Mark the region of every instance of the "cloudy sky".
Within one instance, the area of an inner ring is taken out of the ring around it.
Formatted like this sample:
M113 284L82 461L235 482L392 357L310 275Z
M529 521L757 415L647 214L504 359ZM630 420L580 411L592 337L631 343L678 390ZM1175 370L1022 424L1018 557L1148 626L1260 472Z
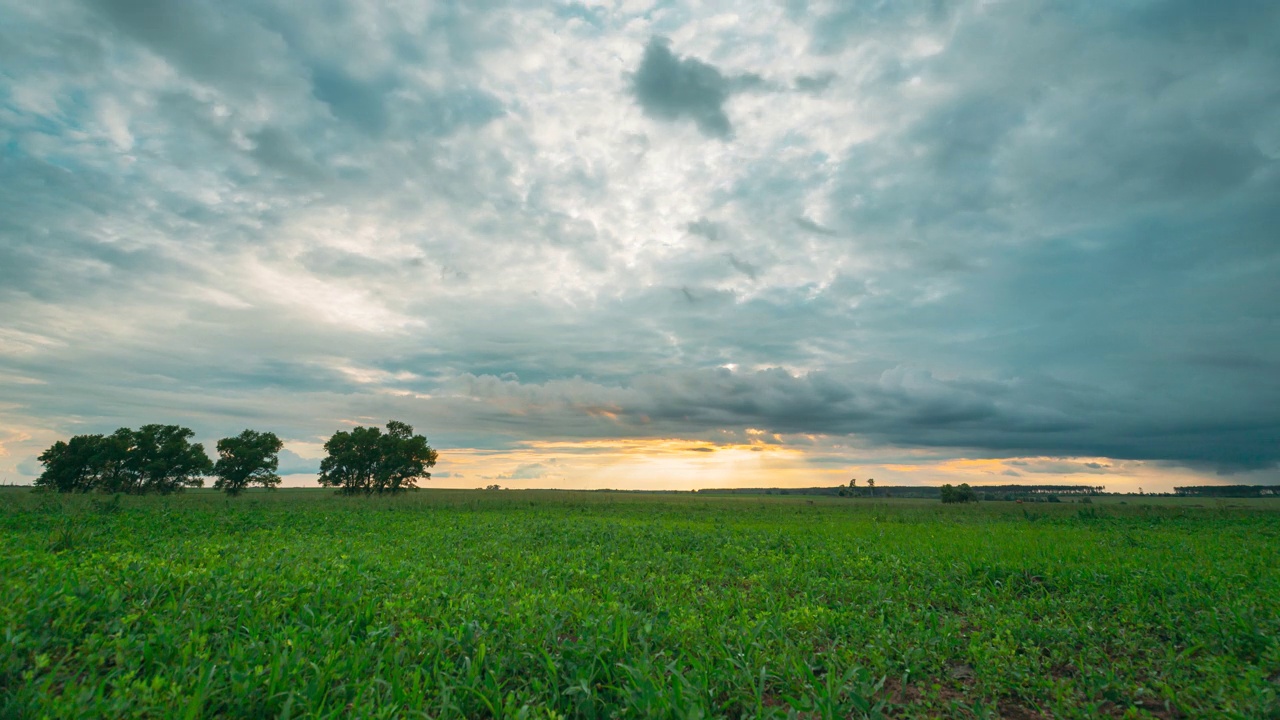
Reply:
M1280 3L1243 0L1075 0L611 1L0 0L0 480L26 484L41 472L34 456L60 437L152 422L187 424L207 444L247 427L275 431L287 442L281 469L305 485L334 429L401 418L442 452L435 483L452 486L689 488L736 485L816 485L874 476L879 483L1087 483L1127 491L1197 482L1280 482Z

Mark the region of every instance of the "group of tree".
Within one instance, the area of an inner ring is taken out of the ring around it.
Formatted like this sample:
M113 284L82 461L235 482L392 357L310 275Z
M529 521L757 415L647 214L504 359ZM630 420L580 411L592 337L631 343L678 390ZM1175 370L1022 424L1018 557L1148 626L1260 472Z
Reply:
M861 496L865 493L860 491L857 484L858 482L857 478L851 478L847 489L841 488L837 494L842 497ZM866 494L874 496L875 486L875 480L869 478L866 482Z
M392 421L387 423L385 434L377 427L357 427L350 431L338 431L323 445L328 454L321 464L319 482L328 487L337 487L340 494L353 494L392 493L415 488L417 479L430 477L427 468L435 465L439 453L429 446L425 437L413 434L413 428L404 422Z
M35 485L63 492L101 491L111 493L171 493L187 487L203 486L203 476L213 472L214 464L205 453L202 443L190 443L194 431L174 425L149 424L137 429L121 428L108 435L78 435L65 442L58 441L38 457L46 468Z
M254 485L273 490L282 480L277 473L282 442L274 433L246 430L236 436L223 438L216 443L217 462L210 460L202 443L192 443L193 430L175 425L147 424L138 429L121 428L110 434L79 435L56 443L37 457L45 468L35 486L58 492L155 493L166 494L204 485L205 476L215 476L214 488L235 496ZM431 477L426 469L435 465L437 454L422 435L414 435L411 425L391 420L385 434L375 427L336 432L324 446L329 455L322 461L320 482L345 494L395 492L416 487L416 480Z
M945 484L939 487L941 502L949 504L954 503L965 503L978 501L977 492L966 483L962 483L958 486L953 486L949 484Z

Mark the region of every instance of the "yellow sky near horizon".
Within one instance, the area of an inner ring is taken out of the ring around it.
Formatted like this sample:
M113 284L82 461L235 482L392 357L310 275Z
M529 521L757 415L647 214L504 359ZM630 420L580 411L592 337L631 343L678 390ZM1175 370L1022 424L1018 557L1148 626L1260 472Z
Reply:
M1164 492L1181 485L1248 483L1253 480L1212 475L1185 468L1146 462L1089 457L939 458L924 450L915 451L920 457L909 462L831 464L829 458L817 458L814 449L789 445L782 438L748 431L751 442L718 444L706 440L629 438L528 441L514 449L444 448L427 486L447 488L472 488L495 484L511 488L617 489L624 490L682 490L741 487L803 487L847 485L853 477L862 485L871 477L881 486L954 484L989 485L1091 485L1117 492ZM288 443L289 450L313 459L324 454L320 444ZM285 485L304 486L314 483L314 475L288 475Z

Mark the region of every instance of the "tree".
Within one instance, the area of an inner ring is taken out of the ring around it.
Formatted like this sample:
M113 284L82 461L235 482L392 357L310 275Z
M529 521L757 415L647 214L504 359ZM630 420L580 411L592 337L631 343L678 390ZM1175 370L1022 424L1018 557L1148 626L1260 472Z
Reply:
M871 494L874 495L875 481L870 477L867 481L867 485Z
M435 465L438 453L428 445L426 437L413 434L413 428L404 422L392 421L387 424L385 435L379 428L359 426L350 431L337 431L324 445L328 456L322 460L319 480L322 485L336 487L341 494L397 492L415 487L418 479L431 477L427 469Z
M89 435L75 436L68 442L59 441L38 457L47 468L35 484L63 492L98 490L103 492L139 494L149 492L167 493L203 484L202 476L212 470L212 464L200 443L189 443L194 431L179 426L151 424L136 430L121 428L109 435Z
M955 503L977 502L977 493L966 483L962 483L957 487L947 484L941 485L940 492L941 501L948 504Z
M203 487L203 477L213 470L213 463L206 454L202 444L188 442L195 435L191 429L172 425L148 424L133 433L134 444L126 465L134 480L133 486L141 492L158 492L164 494L179 491L187 487Z
M216 447L219 457L212 471L217 477L214 487L234 496L239 494L251 484L257 484L268 489L275 489L282 479L275 472L279 465L278 453L283 447L282 441L273 433L247 429L237 436L218 440Z
M378 429L359 426L350 431L339 431L334 433L324 446L328 456L322 460L318 480L323 486L337 487L342 494L354 494L358 492L372 492L378 453L377 441L381 434Z
M851 488L856 488L857 486L857 479L853 477L850 481L849 486Z
M136 440L134 431L128 428L120 428L110 435L103 437L93 461L97 477L95 489L104 492L141 494L144 490L141 485L139 475L132 466L131 457L135 450Z
M45 466L45 470L35 482L36 486L60 492L88 492L98 486L99 474L95 460L101 452L105 439L104 435L80 435L72 437L68 442L59 441L38 456L38 460Z
M386 426L387 432L382 438L382 444L385 448L377 478L379 482L378 491L398 492L405 489L416 488L416 479L431 477L426 468L434 466L439 454L427 444L427 439L423 436L413 434L413 428L406 423L391 420Z

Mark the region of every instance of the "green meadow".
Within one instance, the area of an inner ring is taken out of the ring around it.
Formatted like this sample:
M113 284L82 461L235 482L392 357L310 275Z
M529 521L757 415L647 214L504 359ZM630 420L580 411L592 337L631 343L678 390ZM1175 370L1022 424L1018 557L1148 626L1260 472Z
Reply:
M0 492L0 632L0 717L13 718L394 718L789 718L1275 718L1280 710L1280 501L1144 500L953 506L912 500L550 492L421 490L394 497L342 497L320 490L255 491L230 499L205 490L161 497L59 496L6 488Z

